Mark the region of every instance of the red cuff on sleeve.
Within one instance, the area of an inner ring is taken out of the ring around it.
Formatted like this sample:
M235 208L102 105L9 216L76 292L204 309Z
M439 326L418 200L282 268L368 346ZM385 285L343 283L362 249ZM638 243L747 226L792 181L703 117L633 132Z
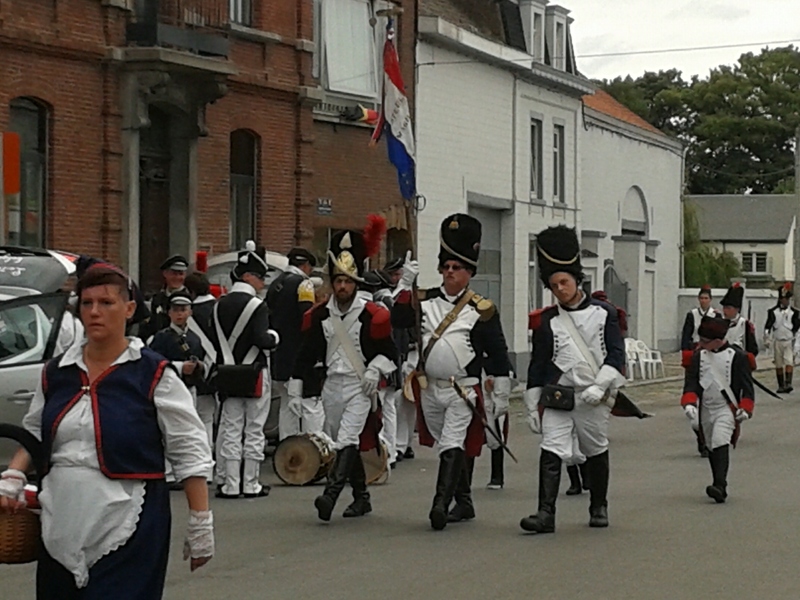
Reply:
M370 334L373 339L384 339L390 337L392 332L390 317L390 313L385 309L373 303L368 303L367 308L372 317L371 322Z
M411 291L407 290L402 290L398 295L396 299L396 303L403 304L409 304L411 301Z
M683 407L689 405L696 405L698 401L698 397L696 393L692 392L687 392L682 395L681 400L681 406Z
M752 371L756 371L757 366L756 357L751 353L747 353L748 360L751 370Z
M692 358L694 354L694 350L682 350L681 355L681 366L684 368L688 368L691 364Z
M754 400L746 397L741 399L739 403L739 407L746 411L748 414L752 415L754 410Z

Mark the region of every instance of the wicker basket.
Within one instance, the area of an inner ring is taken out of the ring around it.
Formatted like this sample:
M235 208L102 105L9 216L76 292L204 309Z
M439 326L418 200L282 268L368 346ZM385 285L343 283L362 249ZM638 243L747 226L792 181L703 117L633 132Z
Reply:
M40 520L38 515L28 510L21 510L14 514L0 513L0 564L18 564L31 562L37 559L41 534ZM31 455L35 469L40 478L44 474L43 456L41 445L31 434L19 427L8 424L0 424L0 438L8 438L19 442Z
M14 514L8 514L0 513L0 564L19 564L32 562L36 560L38 556L41 529L39 516L28 510L22 510Z

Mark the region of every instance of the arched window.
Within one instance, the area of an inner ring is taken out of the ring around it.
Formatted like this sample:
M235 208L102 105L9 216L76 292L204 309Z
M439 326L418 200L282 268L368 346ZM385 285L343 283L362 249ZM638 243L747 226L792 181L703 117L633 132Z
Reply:
M245 130L236 130L230 134L230 241L232 249L239 249L243 248L247 239L255 239L255 202L257 190L257 176L258 138L252 132Z
M10 130L20 135L21 183L19 203L8 207L8 243L17 245L41 247L45 247L45 214L48 185L48 108L41 103L28 98L16 98L10 101Z

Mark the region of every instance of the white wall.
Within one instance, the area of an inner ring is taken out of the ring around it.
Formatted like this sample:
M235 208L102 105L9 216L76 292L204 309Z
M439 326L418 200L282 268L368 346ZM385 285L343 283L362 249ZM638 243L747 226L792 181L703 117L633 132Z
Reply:
M741 265L742 253L761 252L767 252L767 274L772 276L777 281L794 281L794 276L792 260L793 253L789 243L783 244L748 243L724 243L714 243L713 245L722 251L730 251L738 261L739 260ZM746 276L749 273L742 273Z
M681 180L682 160L680 148L674 143L668 148L658 146L643 133L639 135L623 127L605 126L597 120L589 119L587 129L580 129L581 200L580 223L582 229L599 230L607 234L598 244L598 258L593 263L598 269L597 289L603 285L602 270L605 259L614 259L614 236L621 235L623 202L629 190L635 185L640 189L646 201L650 240L661 242L654 250L656 262L644 264L638 277L627 273L629 279L637 279L640 283L638 306L629 306L629 311L641 320L651 314L655 316L655 324L639 322L637 327L644 332L654 332L653 346L666 351L677 349L679 342L679 332L674 325L679 284L681 219ZM654 271L655 299L646 282L645 269Z

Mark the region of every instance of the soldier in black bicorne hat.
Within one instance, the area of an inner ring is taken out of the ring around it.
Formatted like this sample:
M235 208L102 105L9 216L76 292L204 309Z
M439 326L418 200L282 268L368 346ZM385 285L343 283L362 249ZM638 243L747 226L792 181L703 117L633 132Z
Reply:
M756 338L754 325L741 315L745 289L737 282L730 287L720 302L724 318L729 321L729 329L726 339L729 343L743 349L748 355L752 370L756 370L756 360L759 350Z
M486 438L481 419L485 412L481 377L485 371L495 401L492 419L498 419L507 414L511 383L508 352L498 312L492 302L474 293L469 287L471 279L477 273L480 251L481 223L469 214L453 214L441 223L438 265L442 280L441 287L418 291L418 309L412 301L412 287L419 270L417 261L407 260L399 285L400 291L392 315L394 327L409 329L416 325L416 310L421 310L421 357L414 381L408 384L418 396L418 407L421 412L419 439L423 446L439 445L439 468L435 493L429 516L432 529L441 530L449 523L472 519L476 516L471 494L471 483L475 457L479 455ZM468 398L469 404L462 398L462 394ZM461 393L453 385L453 379ZM450 509L453 499L456 504Z
M539 468L539 501L537 513L521 520L521 529L535 533L555 532L555 510L563 461L569 465L584 463L590 493L589 526L608 527L607 494L609 480L608 423L617 389L624 385L625 349L615 307L587 296L580 287L583 277L580 246L574 229L559 226L546 229L537 237L537 262L542 282L556 297L558 304L536 313L532 353L525 396L529 425L534 432L542 434Z

